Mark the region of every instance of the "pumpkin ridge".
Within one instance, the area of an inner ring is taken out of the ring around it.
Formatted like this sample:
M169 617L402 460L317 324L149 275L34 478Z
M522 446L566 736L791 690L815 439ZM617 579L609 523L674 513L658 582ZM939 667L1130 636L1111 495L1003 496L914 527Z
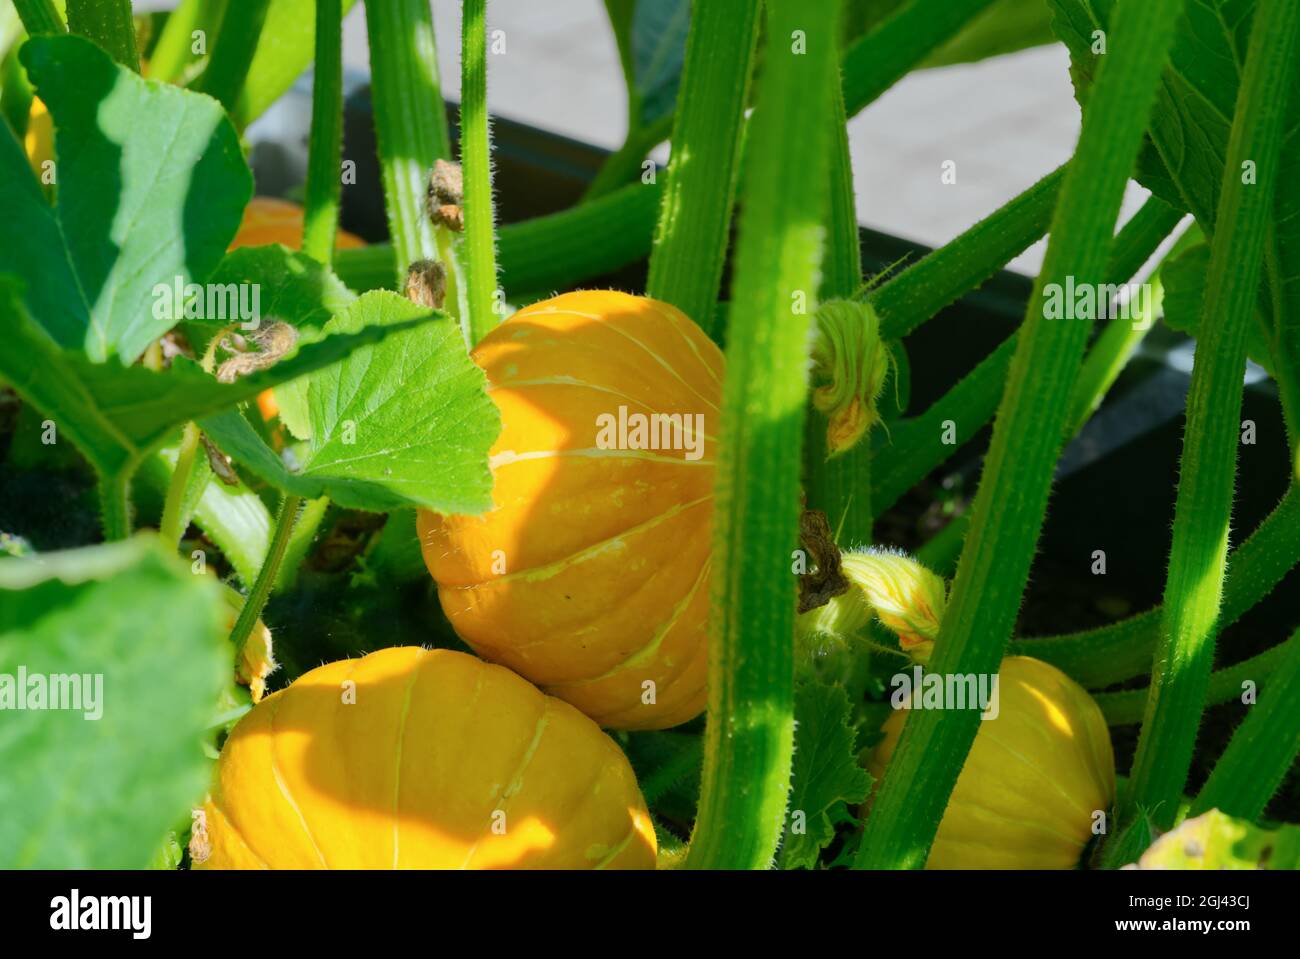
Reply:
M495 798L492 811L505 812L511 800L522 788L524 774L535 755L541 740L549 724L550 699L543 696L541 711L536 721L533 734L512 776ZM462 871L467 869L482 842L482 832L479 837L468 850L461 866Z
M1081 840L1058 831L1049 825L1028 819L1019 824L1026 828L1036 830L1083 849L1087 844L1087 840ZM1005 815L981 802L962 798L962 809L978 812L988 820L1001 823L1006 821ZM997 837L986 841L959 839L944 839L944 843L959 844L983 845L993 849L1005 845L1005 838Z
M1076 799L1060 786L1053 777L1049 776L1022 754L1013 749L993 734L991 728L988 733L988 739L1031 770L1040 778L1051 785L1053 790L1078 810L1084 813L1085 818L1090 818L1091 812L1078 805Z
M263 869L270 870L270 866L263 857L254 850L240 829L221 806L217 798L212 798L210 802L213 811L220 816L224 824L224 828L228 828L238 840L243 849L253 858L259 862Z
M635 526L622 530L617 534L589 545L568 555L544 564L516 570L471 584L439 587L448 591L472 590L484 585L515 581L535 582L557 576L575 563L599 554L624 538L653 528L663 522L674 518L712 499L712 495L674 506ZM514 646L518 649L528 648L538 643L530 643Z
M656 631L645 645L634 651L612 668L601 674L593 677L548 684L547 689L567 689L597 683L611 678L635 666L640 665L648 658L653 659L664 639L685 612L703 584L707 580L711 566L711 558L705 562L690 591L674 606L671 616Z
M653 450L611 449L603 449L595 447L570 450L550 450L528 451L521 453L511 450L493 454L489 460L490 467L493 471L519 462L544 459L576 457L589 458L636 459L683 466L714 466L716 461L710 459L688 460L684 458L658 455Z
M693 689L685 696L680 695L674 700L672 693L679 691L676 680L690 672L692 666L701 658L707 659L707 642L701 642L688 660L678 676L668 690L668 696L659 699L657 704L663 711L664 715L682 717L667 725L675 725L688 720L699 713L704 707L700 707L684 714L680 712L694 699L702 693L707 693L706 688ZM601 715L601 722L612 728L643 728L637 725L630 725L632 717L644 707L638 702L621 710Z
M306 836L325 869L330 868L318 844L301 808L293 796L281 772L276 754L275 718L284 699L278 699L270 711L268 724L270 769L273 778L282 796L297 816Z
M715 411L720 413L720 407L705 396L685 379L674 367L645 343L624 329L616 322L618 314L608 320L599 316L571 310L550 310L552 314L576 316L601 322L608 328L634 343L688 389Z
M637 825L634 818L633 819L624 838L605 855L592 869L602 871L624 851L637 834Z
M721 384L721 378L710 363L706 360L698 345L697 341L677 322L675 314L681 316L694 326L701 336L717 350L716 346L691 319L676 309L665 309L660 301L650 300L650 306L655 312L666 320L681 337L693 354L699 359L701 364L714 382ZM720 351L716 352L720 356Z
M502 390L523 391L533 387L552 387L559 386L586 389L615 396L646 411L648 415L682 415L680 414L667 414L663 411L652 406L646 401L615 388L564 375L558 375L550 377L540 377L527 380L515 380L487 386L485 390L489 394ZM715 435L705 432L698 433L707 440L717 443L718 439Z
M401 817L400 813L401 773L407 727L414 687L426 659L424 647L420 647L416 657L417 664L411 672L404 695L402 708L399 719L397 746L394 771L393 818L393 868L397 868L400 857L400 833Z
M581 798L572 807L565 818L550 824L556 834L563 834L565 827L576 818L577 814L584 809L597 794L594 789L599 782L604 772L604 767L602 763L598 762L593 765L592 772L585 783L583 789L576 794ZM635 826L635 820L631 825Z

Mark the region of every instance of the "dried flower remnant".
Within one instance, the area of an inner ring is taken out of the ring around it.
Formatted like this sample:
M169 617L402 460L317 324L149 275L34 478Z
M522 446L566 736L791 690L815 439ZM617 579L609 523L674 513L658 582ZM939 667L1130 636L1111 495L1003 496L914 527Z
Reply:
M243 336L238 335L220 340L220 348L232 355L217 368L217 380L223 383L232 383L239 377L270 368L292 350L297 343L298 335L296 328L285 322L277 320L266 324L257 330Z
M463 213L463 177L460 165L440 159L434 165L431 171L426 194L426 211L431 221L436 225L442 225L454 232L462 232L464 224Z
M816 316L817 329L813 352L814 372L826 382L812 390L814 408L828 417L826 442L829 457L842 454L854 446L880 418L876 405L890 367L891 355L879 335L879 318L871 304L843 301L830 301L819 307Z
M427 260L418 260L410 266L407 273L404 293L407 299L422 306L440 311L445 304L447 284L446 270L439 261Z

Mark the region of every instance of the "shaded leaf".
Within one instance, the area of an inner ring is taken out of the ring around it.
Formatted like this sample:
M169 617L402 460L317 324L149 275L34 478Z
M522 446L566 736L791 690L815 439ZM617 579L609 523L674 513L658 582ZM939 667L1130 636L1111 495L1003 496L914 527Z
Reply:
M259 316L267 323L279 318L297 327L300 345L323 339L323 328L330 318L341 312L356 300L356 295L330 270L309 256L278 244L258 247L242 247L227 254L208 282L209 287L257 289ZM280 419L297 439L306 439L310 434L307 410L306 379L301 379L276 387L275 394ZM208 338L225 324L225 320L199 320L186 325L197 354L206 348Z
M859 763L851 705L843 687L809 679L798 684L795 693L795 747L786 832L780 854L781 867L787 869L816 867L820 852L835 838L834 819L844 803L857 804L866 799L872 779Z
M672 113L675 105L690 24L690 0L642 0L636 4L632 19L632 58L637 96L640 104L640 125L645 126Z
M280 456L268 448L241 413L234 410L203 420L202 425L227 454L268 482L288 493L310 498L326 495L343 507L382 512L405 506L421 506L450 513L477 513L490 507L492 482L486 456L500 429L498 412L485 391L485 376L466 354L458 327L444 320L417 330L396 333L377 346L359 349L340 365L311 375L307 388L311 433L308 452L298 468L291 469ZM395 327L426 311L395 293L372 290L324 327L334 335Z
M234 406L267 388L336 362L354 349L400 331L400 326L366 328L350 335L331 336L318 343L309 344L271 368L228 384L220 384L193 362L178 357L167 372L156 372L143 367L93 363L78 351L62 349L29 316L20 298L18 282L0 275L0 332L7 346L0 354L0 373L23 396L55 422L61 435L66 435L101 472L111 476L136 465L182 423ZM431 317L427 311L416 311L404 325L415 325Z
M217 582L213 577L193 575L177 558L165 555L152 535L127 541L31 558L0 560L0 698L18 695L19 670L25 671L29 709L5 708L0 726L0 868L140 868L150 862L166 832L203 793L208 769L200 738L230 667ZM81 689L92 694L75 709L30 709L37 677L77 677Z
M81 350L96 363L118 354L125 365L137 359L148 344L175 324L168 310L155 310L155 286L160 282L202 282L221 259L238 226L242 210L252 191L252 179L234 130L219 104L211 98L143 78L112 61L102 50L78 35L33 37L21 50L21 59L54 120L58 202L49 207L19 147L9 134L0 134L0 200L9 221L0 237L0 270L28 277L31 314L64 348Z
M1206 243L1198 243L1161 266L1161 278L1165 288L1163 303L1164 321L1170 328L1195 337L1197 333L1210 257L1210 246ZM1255 362L1272 373L1272 361L1266 333L1259 323L1252 323L1248 331L1248 356Z
M1254 0L1188 0L1150 122L1150 144L1139 159L1137 178L1160 197L1193 213L1208 235L1213 233L1229 137L1255 4ZM1273 300L1279 314L1271 318L1271 335L1277 340L1272 352L1283 391L1292 406L1300 403L1300 91L1300 83L1277 93L1289 98L1277 177L1273 229L1268 254ZM1116 0L1050 0L1055 13L1054 28L1070 50L1077 97L1083 104L1100 59L1091 52L1092 32L1108 28Z

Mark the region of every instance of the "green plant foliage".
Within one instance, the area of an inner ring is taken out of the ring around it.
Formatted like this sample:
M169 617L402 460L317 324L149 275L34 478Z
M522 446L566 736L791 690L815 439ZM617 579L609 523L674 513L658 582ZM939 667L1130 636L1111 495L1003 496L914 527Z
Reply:
M1249 870L1261 869L1290 870L1300 868L1300 826L1288 825L1275 829L1264 829L1214 809L1183 823L1157 839L1136 863L1139 869Z
M33 38L22 49L22 59L41 98L47 103L56 124L58 204L48 206L19 146L0 130L0 200L9 221L0 238L0 270L31 278L28 294L32 314L63 347L82 349L90 360L100 363L117 355L125 365L137 359L149 342L171 328L176 317L156 307L155 285L204 281L219 262L236 229L253 186L234 131L217 104L205 97L142 78L111 61L100 49L78 36Z
M788 820L780 854L780 867L786 869L813 868L835 835L832 813L846 804L855 805L865 800L871 785L871 778L859 763L851 703L843 687L806 678L797 684L795 692L795 743Z
M1252 20L1259 5L1255 0L1187 0L1150 125L1151 148L1143 153L1138 174L1143 183L1170 202L1190 210L1209 236L1215 230L1233 117L1242 80ZM1269 340L1293 440L1300 429L1300 255L1300 115L1300 97L1281 95L1279 105L1285 109L1281 124L1283 146L1277 170L1272 229L1265 252L1268 295L1260 303L1269 315ZM1081 102L1085 102L1099 61L1093 50L1093 31L1108 29L1116 0L1049 0L1055 11L1054 29L1070 50L1076 90ZM1255 182L1260 173L1258 158L1242 158L1253 167L1234 166L1226 175ZM1281 88L1295 89L1294 75Z
M203 795L209 765L199 743L219 691L229 679L229 650L222 638L222 606L215 578L192 574L187 565L163 553L154 537L143 535L126 542L44 555L38 559L0 559L0 698L26 695L26 710L7 703L0 745L0 804L0 868L139 868L146 865L180 812ZM43 680L52 691L58 676L78 678L78 687L96 700L81 699L81 709L37 709L32 698ZM16 688L25 672L27 689Z
M630 25L631 45L635 103L638 109L636 120L639 126L647 126L672 114L684 64L692 4L689 0L641 0L635 3Z
M499 430L498 413L484 392L485 378L465 353L458 329L444 318L433 324L396 333L377 346L356 349L343 362L310 375L306 391L311 441L298 469L293 471L262 440L236 409L202 421L203 428L230 455L266 481L287 493L306 498L328 495L336 504L379 512L414 505L458 513L477 513L491 506L487 453ZM367 293L326 325L323 331L335 335L400 327L426 314L425 309L384 290Z
M110 477L135 468L144 456L161 445L183 422L221 411L256 396L259 392L335 362L356 348L383 338L399 329L374 326L305 346L294 355L267 370L227 384L220 383L193 362L178 358L167 372L154 372L144 367L92 362L79 352L60 348L33 322L19 298L19 286L12 278L0 276L0 325L11 348L0 354L0 372L19 393L48 415L101 473ZM430 315L419 310L419 318L407 321L414 326Z

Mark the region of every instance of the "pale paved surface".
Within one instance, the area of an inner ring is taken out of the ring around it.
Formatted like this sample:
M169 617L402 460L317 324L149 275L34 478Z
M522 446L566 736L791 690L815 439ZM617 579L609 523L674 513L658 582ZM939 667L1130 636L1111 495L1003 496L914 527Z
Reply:
M1022 52L979 64L928 71L908 77L849 124L860 221L873 228L932 246L940 245L1020 192L1068 158L1078 134L1079 112L1073 99L1064 49L1059 46ZM620 143L627 123L621 71L601 0L490 0L488 26L505 32L506 52L489 59L489 104L492 112L612 149ZM459 87L459 0L433 0L442 79L447 96L457 97ZM367 70L364 13L359 2L345 24L345 63L352 69ZM1013 268L1032 274L1041 262L1041 243L1013 262ZM939 179L945 159L957 163L957 184L944 186ZM1123 217L1135 210L1145 193L1131 184ZM667 150L661 146L654 158L666 162ZM137 7L170 5L137 0Z
M975 65L928 71L908 77L849 124L860 222L876 229L933 246L940 245L1068 159L1078 134L1079 111L1073 99L1065 50L1058 46L1027 51ZM620 143L627 123L620 66L601 0L491 0L488 28L505 31L506 52L489 60L489 107L496 113L612 149ZM435 0L434 10L442 78L447 95L456 97L459 86L459 2ZM357 8L349 17L345 33L345 60L350 67L366 68L364 12ZM1041 243L1013 262L1013 268L1032 274L1041 262ZM942 185L939 178L944 160L956 161L957 184ZM1146 194L1131 184L1123 217L1134 211ZM655 159L667 160L667 150L661 146Z

